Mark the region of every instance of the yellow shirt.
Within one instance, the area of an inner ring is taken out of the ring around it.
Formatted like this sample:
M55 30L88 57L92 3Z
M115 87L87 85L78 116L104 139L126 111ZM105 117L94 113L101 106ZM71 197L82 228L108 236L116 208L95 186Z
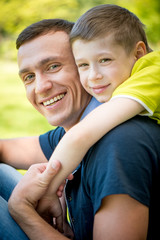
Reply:
M142 104L145 109L145 110L141 115L149 116L151 118L155 120L157 120L158 124L160 124L160 51L156 51L147 54L138 60L135 64L132 70L132 72L130 78L125 81L113 92L112 97L112 98L119 97L126 97L132 99L133 99L141 104Z

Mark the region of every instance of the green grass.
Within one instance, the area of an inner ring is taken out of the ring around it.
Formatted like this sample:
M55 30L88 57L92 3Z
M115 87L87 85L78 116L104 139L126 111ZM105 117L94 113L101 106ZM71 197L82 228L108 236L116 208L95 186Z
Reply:
M25 89L18 75L18 68L16 62L7 62L0 60L0 72L1 76L0 81L0 138L6 138L24 136L38 135L47 131L54 128L48 124L45 118L38 113L27 100L25 94Z

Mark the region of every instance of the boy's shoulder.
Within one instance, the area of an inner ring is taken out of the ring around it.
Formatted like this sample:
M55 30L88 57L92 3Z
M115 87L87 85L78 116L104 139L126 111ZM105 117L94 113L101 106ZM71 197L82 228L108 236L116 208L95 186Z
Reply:
M152 52L151 52L147 54L140 58L137 62L139 65L139 63L143 63L147 65L158 65L159 67L160 63L160 51L154 51Z
M158 67L159 70L160 66L160 51L154 51L152 52L151 52L145 55L136 61L136 62L132 70L132 74L134 74L136 72L141 70L142 69L150 67L150 68L152 67L153 69Z

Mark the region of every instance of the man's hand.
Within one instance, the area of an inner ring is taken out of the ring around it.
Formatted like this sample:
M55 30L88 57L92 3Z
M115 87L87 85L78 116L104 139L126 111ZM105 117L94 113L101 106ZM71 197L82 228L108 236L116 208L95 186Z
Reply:
M42 218L55 228L62 233L63 233L63 213L60 201L56 194L55 194L51 196L49 195L44 195L40 200L36 209L39 214L40 214Z
M59 188L55 194L52 193L52 194L46 191L45 195L41 198L36 209L37 211L41 216L46 221L55 228L62 233L64 232L64 230L63 228L65 223L64 220L65 218L63 213L62 208L60 201L58 197L62 197L63 192L66 181L64 181ZM72 180L74 175L70 174L67 179L70 180Z
M60 166L60 162L56 161L54 165L54 168L47 168L47 163L37 164L32 165L24 176L15 188L10 198L8 203L9 205L9 210L12 216L13 215L18 214L18 212L21 208L23 205L27 205L35 209L36 209L39 200L42 198L46 191L51 181L60 169L61 165Z

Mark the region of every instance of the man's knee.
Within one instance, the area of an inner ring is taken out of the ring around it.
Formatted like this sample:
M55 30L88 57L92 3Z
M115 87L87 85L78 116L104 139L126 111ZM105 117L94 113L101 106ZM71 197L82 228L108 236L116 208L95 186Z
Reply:
M0 230L0 239L5 240L28 240L28 237L26 235L17 224L10 215L8 211L8 205L7 201L0 196Z
M11 179L16 179L14 180L19 181L21 178L22 177L20 173L13 167L3 163L0 163L0 179L10 178Z
M17 170L10 166L5 164L0 164L0 196L2 196L7 202L13 190L16 185L20 180L22 176Z

